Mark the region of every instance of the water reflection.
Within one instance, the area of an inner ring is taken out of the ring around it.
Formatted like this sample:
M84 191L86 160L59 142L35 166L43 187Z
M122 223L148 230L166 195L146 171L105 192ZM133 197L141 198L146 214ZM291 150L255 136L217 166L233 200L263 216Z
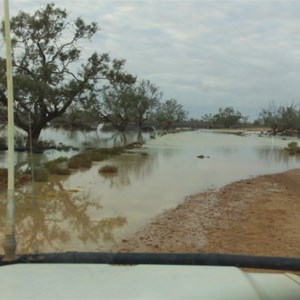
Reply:
M96 130L90 131L67 130L60 128L59 129L49 128L44 129L41 134L41 138L44 140L53 140L57 143L62 143L66 145L71 145L80 148L80 150L84 150L87 147L104 147L102 148L112 147L123 146L134 142L143 140L144 141L148 139L149 134L145 133L138 132L132 131L121 132L117 131L102 131L100 126Z
M142 180L149 176L153 170L155 161L157 161L157 154L152 153L151 155L145 151L136 151L134 152L129 152L113 159L111 162L118 167L118 172L114 174L106 174L101 173L99 174L103 179L103 183L109 182L109 188L119 188L130 185L133 177L133 181L137 179Z
M292 161L293 165L296 161L300 161L300 157L298 156L292 156L286 151L282 149L266 148L258 148L260 149L256 149L261 160L262 160L270 164L282 164L289 165Z
M79 149L79 151L84 151L91 148L106 148L122 146L138 141L145 143L149 138L149 133L144 133L131 131L127 132L118 132L116 131L104 132L100 130L89 131L69 130L49 127L43 130L41 134L41 140L48 141L53 141L57 145L62 144L68 146L72 146ZM67 151L47 150L41 154L33 153L34 161L35 165L45 162L45 161L55 159L61 156L70 157L79 152L72 150ZM18 166L22 166L28 164L30 160L30 156L28 152L15 152L15 161ZM0 151L0 168L6 166L7 156L7 151Z
M34 251L38 248L42 252L77 250L84 251L94 249L95 251L101 249L104 244L113 244L115 240L113 233L115 229L122 227L126 222L126 218L122 216L101 217L102 207L99 201L97 202L90 201L88 195L80 194L75 191L68 191L64 188L62 180L53 179L48 183L35 183L34 188L35 193L32 193L32 187L28 186L17 191L16 198L17 205L16 218L16 234L18 238L18 253L28 253ZM4 229L5 214L5 195L2 194L0 205L0 226Z

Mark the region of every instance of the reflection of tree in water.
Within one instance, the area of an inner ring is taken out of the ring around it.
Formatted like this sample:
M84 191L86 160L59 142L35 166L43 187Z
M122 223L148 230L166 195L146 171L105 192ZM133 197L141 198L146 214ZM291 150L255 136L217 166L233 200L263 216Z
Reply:
M257 151L259 156L262 160L271 162L280 163L289 164L291 157L288 153L288 152L283 149L279 149L275 148L266 147L264 148L258 148Z
M126 222L126 218L121 216L96 220L91 220L91 214L100 216L102 208L100 204L95 202L91 202L85 197L76 195L75 191L69 192L64 189L61 182L53 182L49 183L35 183L35 200L32 200L32 193L29 187L24 188L17 193L16 200L16 218L17 222L16 229L16 233L18 241L18 253L30 252L38 246L40 251L55 251L78 250L76 247L82 247L91 245L95 250L101 241L114 243L114 238L113 231L117 228L122 227ZM0 226L4 229L5 221L6 204L5 195L1 195L0 208ZM69 249L69 247L75 247L74 249ZM92 249L84 249L87 251Z
M97 145L101 147L122 147L135 142L141 142L143 143L149 139L149 133L144 133L140 131L124 131L126 132L113 131L107 132L97 131L96 137L90 142L94 145Z
M144 142L147 138L148 134L144 134L140 131L129 131L125 132L114 132L112 135L113 146L116 147L121 146L125 146L132 143L137 142Z
M120 187L127 186L131 184L131 177L135 177L141 179L146 178L153 170L155 161L157 161L157 154L152 153L148 154L144 148L139 151L129 152L126 154L116 157L113 162L118 168L118 172L114 174L104 174L100 173L101 177L110 182L110 187Z
M18 170L22 167L24 168L25 166L25 169L31 165L31 154L28 152L15 152L15 161L17 162L15 168L17 170ZM44 163L48 161L48 158L46 154L44 153L33 153L32 156L33 160L33 164L36 166L42 165Z

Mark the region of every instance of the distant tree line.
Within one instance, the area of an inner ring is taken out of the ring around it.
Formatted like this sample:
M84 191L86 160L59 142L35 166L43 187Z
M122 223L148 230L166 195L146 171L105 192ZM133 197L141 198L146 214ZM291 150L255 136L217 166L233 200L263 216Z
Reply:
M225 128L250 127L248 126L269 128L272 130L272 134L276 135L278 133L284 133L288 135L300 134L300 110L299 105L293 104L276 106L272 101L266 108L262 108L257 119L253 122L249 122L247 116L243 116L239 111L235 110L231 107L219 108L218 112L214 114L205 114L199 119L191 118L180 123L181 126L193 128Z
M215 114L206 114L202 116L202 120L206 127L211 128L233 128L247 123L247 121L248 117L242 115L239 111L235 110L231 107L226 107L224 108L219 108L218 112Z
M271 128L274 135L275 135L279 132L283 132L289 134L295 132L299 134L300 132L300 110L298 105L294 104L277 106L276 104L272 102L267 107L262 109L257 120L255 120L253 124L257 126L266 126Z

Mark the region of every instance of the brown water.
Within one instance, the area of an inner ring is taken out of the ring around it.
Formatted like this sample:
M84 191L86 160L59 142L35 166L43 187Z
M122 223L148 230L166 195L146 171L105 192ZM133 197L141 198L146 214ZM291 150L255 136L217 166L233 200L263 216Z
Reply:
M185 196L213 188L217 188L233 181L261 174L272 173L300 167L300 159L295 156L289 156L282 149L288 144L286 140L253 136L244 137L201 131L167 135L148 142L143 148L125 153L108 161L96 163L89 169L75 172L68 176L52 176L49 183L29 184L16 192L17 241L19 253L28 253L37 249L41 252L82 251L107 251L116 243L146 224L149 220L166 209L172 208L184 200ZM101 176L98 171L101 166L108 163L118 166L118 173L114 176ZM0 195L0 226L4 229L6 198L4 191ZM204 159L197 158L198 155L205 155ZM142 155L141 152L148 152L148 156ZM3 239L3 231L1 231L0 238Z

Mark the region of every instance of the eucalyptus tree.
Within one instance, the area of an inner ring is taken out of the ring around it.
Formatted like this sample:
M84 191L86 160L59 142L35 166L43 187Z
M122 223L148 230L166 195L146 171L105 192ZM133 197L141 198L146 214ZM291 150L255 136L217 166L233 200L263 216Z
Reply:
M135 101L135 94L134 85L136 81L136 78L130 74L124 72L122 77L121 75L118 80L113 82L109 85L104 86L102 90L98 95L93 107L98 112L101 119L106 123L110 123L119 131L124 132L128 124L132 119L134 109Z
M279 131L294 130L300 130L300 111L295 104L291 104L291 105L284 106L280 106L278 109L279 119L278 123L278 127Z
M43 8L38 10L31 14L21 11L11 19L11 26L13 53L13 64L15 111L15 122L17 126L29 133L31 128L33 142L37 141L43 128L52 120L64 114L68 107L73 103L87 102L94 98L96 87L102 79L107 79L111 81L119 80L120 73L125 61L111 60L108 54L94 53L84 60L80 42L91 39L99 29L97 23L86 24L81 17L71 21L66 10L57 7L53 4L48 4ZM0 58L0 103L7 107L5 69L5 58ZM27 117L31 114L31 124ZM78 65L79 61L83 64Z
M263 108L259 114L259 117L262 122L263 125L268 126L271 128L274 135L277 133L278 129L280 116L279 113L279 109L277 105L276 106L274 102L272 102L265 108Z
M155 108L159 105L159 101L160 101L162 97L162 93L159 88L148 80L143 80L136 84L135 90L133 118L140 131L144 124L151 116Z
M243 116L240 112L231 107L226 107L224 108L219 108L217 113L215 114L206 114L202 116L202 120L206 125L210 127L212 126L230 128L239 125L247 123L248 116Z
M187 112L185 111L184 110L182 105L178 103L175 99L170 99L159 104L154 114L153 115L153 120L161 127L166 129L170 129L172 127L177 123L181 122L185 120L187 116Z
M219 108L218 113L213 116L213 122L218 125L220 125L226 128L230 128L241 124L241 120L246 119L248 118L243 116L240 112L235 110L231 107L226 107L224 108Z
M278 131L295 130L300 130L300 111L298 107L294 104L283 106L277 106L272 101L267 107L262 109L259 115L259 120L264 126L268 126L272 129L274 136Z

